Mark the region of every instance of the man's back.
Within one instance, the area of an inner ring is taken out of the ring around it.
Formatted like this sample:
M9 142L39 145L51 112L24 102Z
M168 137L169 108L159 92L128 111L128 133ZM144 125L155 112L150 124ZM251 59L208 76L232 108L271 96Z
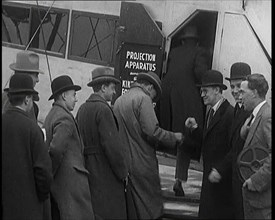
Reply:
M43 138L42 132L36 123L29 118L25 112L12 106L7 112L2 115L2 185L3 215L4 219L42 219L43 212L43 205L42 201L47 198L50 188L50 184L52 176L51 171L51 163Z

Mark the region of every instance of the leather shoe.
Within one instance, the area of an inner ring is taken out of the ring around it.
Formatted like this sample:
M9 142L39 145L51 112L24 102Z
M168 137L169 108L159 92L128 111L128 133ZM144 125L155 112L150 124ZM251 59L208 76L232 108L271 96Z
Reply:
M173 187L173 191L175 192L175 196L180 196L184 197L185 195L184 191L182 187L181 182L177 181L176 182Z

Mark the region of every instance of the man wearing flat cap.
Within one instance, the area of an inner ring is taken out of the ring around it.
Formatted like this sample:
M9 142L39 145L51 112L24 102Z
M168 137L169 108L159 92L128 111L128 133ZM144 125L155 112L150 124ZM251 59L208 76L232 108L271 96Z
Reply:
M49 196L51 181L52 183L52 167L51 160L44 142L44 136L42 131L35 121L29 118L28 114L31 110L33 105L33 96L39 93L33 89L33 79L27 74L14 74L11 78L9 84L9 88L4 89L6 90L10 105L4 114L2 114L2 219L33 219L42 220L44 216L44 203Z
M92 93L85 103L80 106L76 118L79 125L79 129L84 143L85 165L90 174L89 179L89 183L92 202L95 214L103 219L127 219L126 203L124 193L124 184L127 180L128 176L128 168L126 158L126 148L121 142L118 133L118 126L116 118L111 107L107 102L111 102L116 92L115 87L121 82L114 77L114 72L112 69L105 67L98 67L92 71L92 81L88 82L88 86L93 88L94 93Z
M233 119L234 109L226 99L222 96L222 91L227 89L227 86L223 84L223 76L219 71L213 70L209 70L204 73L202 77L202 83L198 85L201 89L201 97L203 98L204 104L210 107L205 118L205 124L203 128L198 125L195 118L191 117L187 118L185 125L189 130L190 136L197 140L200 139L202 144L201 149L203 161L203 178L201 192L199 211L199 219L233 219L232 191L231 186L231 172L226 172L220 180L219 172L215 169L220 166L231 147L229 143L231 123Z
M233 193L234 215L234 219L243 219L244 217L243 207L242 188L242 182L239 176L238 170L237 159L239 154L242 150L245 142L240 136L240 131L242 126L251 113L252 112L244 110L240 97L240 90L241 82L249 75L251 75L251 69L249 65L245 63L241 62L236 62L231 66L230 73L230 77L225 79L229 81L231 89L231 93L235 100L234 117L230 133L229 142L231 149L223 161L219 166L215 167L220 177L217 181L221 180L225 174L232 171L232 185ZM213 170L210 175L216 175Z
M177 144L182 142L183 136L180 132L176 133L165 130L159 127L159 124L154 111L153 102L157 101L161 95L161 82L157 74L150 72L142 72L137 75L136 80L128 92L119 97L114 104L114 111L118 119L119 129L119 134L124 145L128 146L128 154L130 171L129 180L132 187L132 191L137 215L137 219L156 219L162 216L163 212L163 205L160 182L158 167L158 162L156 156L156 147L159 142L166 146L166 147L175 148Z
M167 74L163 77L162 82L163 93L160 99L159 106L160 104L160 112L159 116L160 126L167 130L170 130L174 132L185 132L184 121L190 116L195 117L199 125L203 126L204 107L199 93L199 89L195 85L201 83L201 77L204 72L209 69L208 56L205 50L198 45L199 39L198 31L196 26L189 25L184 28L184 32L180 37L181 45L172 49L169 55ZM190 163L190 159L199 160L196 152L187 151L186 149L191 149L179 146L177 150L177 155L175 179L176 179L173 189L176 196L184 196L184 184L188 178L188 170ZM187 145L187 143L183 143L183 145Z
M11 64L10 65L10 69L14 70L14 74L23 74L21 73L27 74L32 77L34 87L39 81L39 74L43 74L44 72L39 69L39 57L36 53L28 51L21 51L17 53L16 58L16 62ZM31 111L28 112L29 117L35 120L37 120L38 115L39 111L37 104L34 101ZM2 114L7 110L10 105L6 93L2 93ZM35 101L39 101L39 97L37 93L33 95L33 100Z
M51 84L52 94L49 98L49 100L55 99L53 105L46 118L43 126L46 131L46 142L52 161L54 180L51 189L51 205L52 219L80 219L84 220L89 219L95 219L91 201L88 179L89 172L87 170L84 165L84 147L79 130L78 126L71 112L74 108L77 101L76 94L81 88L79 85L74 85L72 79L66 75L61 75L53 80Z

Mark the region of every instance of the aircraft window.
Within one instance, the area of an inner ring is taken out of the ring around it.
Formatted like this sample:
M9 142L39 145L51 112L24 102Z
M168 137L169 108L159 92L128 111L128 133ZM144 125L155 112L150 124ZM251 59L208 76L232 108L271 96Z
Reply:
M119 17L117 16L98 14L85 12L73 11L72 14L72 19L70 39L70 43L69 54L68 58L70 59L92 63L106 65L110 66L114 66L115 50L116 52L117 44L116 29L118 26L118 21Z
M60 56L64 57L66 49L66 37L68 26L69 10L55 9L52 8L47 14L48 8L46 7L40 7L28 5L18 4L13 4L9 5L2 5L2 42L16 47L32 49L43 53L45 52L45 47L49 54L54 55ZM39 26L42 20L44 21L40 27ZM44 16L46 18L43 20Z
M30 18L30 8L18 7L9 6L5 5L2 5L2 42L5 42L13 44L22 45L27 45L28 41L29 34Z

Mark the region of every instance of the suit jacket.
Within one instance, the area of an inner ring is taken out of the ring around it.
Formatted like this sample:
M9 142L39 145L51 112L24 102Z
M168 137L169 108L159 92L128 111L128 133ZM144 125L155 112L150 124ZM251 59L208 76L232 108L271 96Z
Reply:
M201 139L202 144L201 153L202 151L203 165L204 168L203 173L203 178L201 192L199 212L199 218L204 219L229 219L233 218L232 211L233 213L232 194L231 173L226 173L223 178L219 183L212 183L207 179L213 167L215 167L223 161L230 149L229 141L231 125L233 118L234 109L226 99L217 110L214 115L208 127L203 128L199 127L192 132L192 137L197 139Z
M245 150L254 146L260 146L266 148L269 152L269 156L265 160L262 167L250 177L254 186L257 191L253 192L247 189L248 188L243 188L243 192L244 200L248 202L252 209L271 209L271 151L272 147L271 142L271 126L272 122L271 113L271 109L268 103L265 103L260 109L256 116L254 121L251 126L246 138L243 150ZM251 218L250 213L245 211L245 217Z
M88 182L88 178L89 172L85 169L84 162L84 153L83 155L84 148L77 124L72 114L62 106L56 103L54 103L52 108L48 114L43 125L46 131L46 141L52 161L54 180L51 189L52 196L56 200L60 213L61 219L80 219L84 220L89 219L94 219L94 215L92 207L89 187Z

